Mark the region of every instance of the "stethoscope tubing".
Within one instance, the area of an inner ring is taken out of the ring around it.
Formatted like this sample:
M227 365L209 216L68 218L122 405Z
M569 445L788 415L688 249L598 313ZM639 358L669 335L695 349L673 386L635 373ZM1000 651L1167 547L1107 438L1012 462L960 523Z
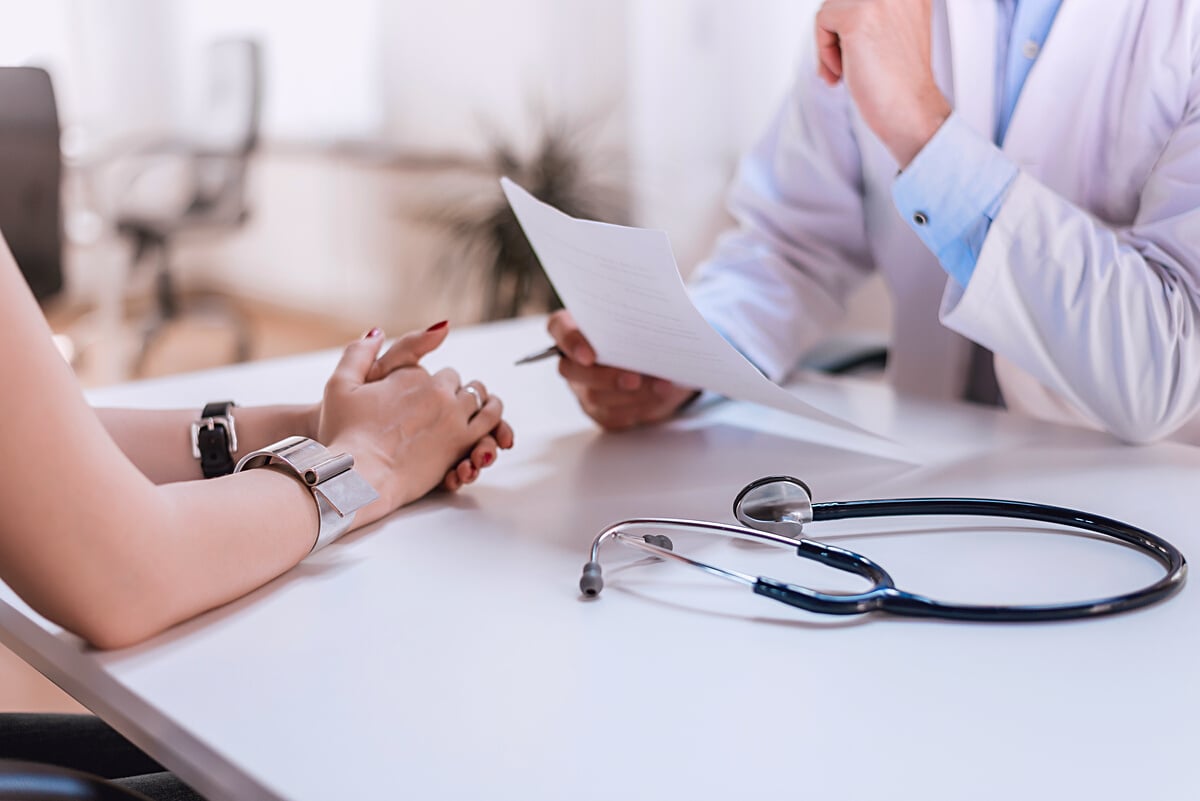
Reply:
M1134 591L1105 598L1059 604L991 605L948 603L898 589L886 570L862 554L803 537L795 538L753 528L712 522L659 518L641 518L615 523L595 538L580 586L586 596L596 596L602 584L599 578L599 548L610 536L648 551L750 586L753 592L806 611L825 614L846 615L880 612L893 615L981 622L1047 622L1110 615L1154 604L1179 592L1186 582L1187 564L1183 554L1163 538L1135 526L1110 518L1064 507L996 499L935 497L883 499L816 503L811 505L812 521L913 516L971 516L1028 520L1091 532L1123 543L1154 558L1167 571L1158 581ZM874 585L863 593L827 593L761 576L755 577L717 567L673 552L669 543L655 544L656 536L646 536L644 542L624 531L627 527L645 525L704 530L713 533L751 538L795 548L797 555L864 578Z
M813 522L845 519L910 516L977 516L1028 520L1087 531L1115 539L1152 557L1166 570L1165 575L1152 584L1135 591L1100 599L1059 604L1029 605L982 605L947 603L897 589L893 586L878 587L859 596L864 602L862 611L879 611L899 615L990 622L1021 622L1062 620L1113 614L1157 603L1181 590L1186 581L1187 567L1183 554L1167 541L1150 532L1115 519L1070 508L1018 501L970 498L900 498L813 503ZM790 603L779 595L779 583L768 580L761 591L756 585L755 592ZM818 598L841 602L853 597L814 593Z

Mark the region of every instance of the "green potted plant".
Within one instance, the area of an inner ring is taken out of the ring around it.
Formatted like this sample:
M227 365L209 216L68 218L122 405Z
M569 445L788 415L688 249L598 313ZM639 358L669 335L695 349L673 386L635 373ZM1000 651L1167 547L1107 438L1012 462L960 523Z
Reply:
M493 134L480 168L489 181L477 191L462 193L419 214L417 218L444 231L448 244L436 271L440 284L448 290L478 292L482 298L482 318L489 321L554 310L562 307L499 186L499 178L506 175L536 197L571 216L620 224L628 222L628 195L620 159L613 158L596 145L595 124L547 118L541 123L535 146L525 154L508 138Z

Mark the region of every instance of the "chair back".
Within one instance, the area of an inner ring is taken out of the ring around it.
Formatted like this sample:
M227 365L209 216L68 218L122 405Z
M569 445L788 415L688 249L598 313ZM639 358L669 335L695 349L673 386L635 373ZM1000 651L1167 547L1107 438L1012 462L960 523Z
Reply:
M245 180L248 161L259 141L263 92L261 47L257 41L244 39L218 40L207 47L205 95L200 116L192 128L189 138L195 151L196 175L196 196L188 212L191 216L238 221L246 215Z
M197 110L201 114L191 127L191 136L197 149L205 152L248 155L258 144L263 93L261 47L257 41L248 39L217 40L207 46L205 59L204 97Z
M50 75L44 69L29 67L1 67L0 72L0 230L38 301L45 300L61 291L63 282L62 264L63 232L61 205L62 164L58 113Z

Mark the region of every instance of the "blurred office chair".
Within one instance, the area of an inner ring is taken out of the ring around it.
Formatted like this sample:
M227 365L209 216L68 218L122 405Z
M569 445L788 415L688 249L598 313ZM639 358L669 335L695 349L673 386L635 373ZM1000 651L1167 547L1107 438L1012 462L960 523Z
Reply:
M799 365L800 369L810 370L835 375L853 375L879 373L886 368L888 357L888 337L883 333L862 331L835 335L819 343L806 354Z
M54 766L15 760L0 760L0 801L149 801L145 796L89 774Z
M233 233L244 225L250 214L246 198L246 177L249 160L258 145L262 98L262 72L260 46L253 40L224 40L210 44L206 56L206 100L186 139L155 145L133 155L141 166L129 181L125 201L118 200L116 229L134 243L134 268L149 260L154 271L156 308L145 330L134 370L141 372L151 347L169 323L186 312L177 293L171 267L171 247L181 235L201 231ZM247 360L250 347L249 325L230 303L210 302L205 306L189 310L223 318L234 329L236 361ZM135 202L139 185L150 184L164 171L183 177L185 191L177 204Z
M53 87L49 74L44 69L29 67L0 67L0 228L27 282L40 302L46 302L63 289L63 229L61 207L62 162L60 147L60 129Z

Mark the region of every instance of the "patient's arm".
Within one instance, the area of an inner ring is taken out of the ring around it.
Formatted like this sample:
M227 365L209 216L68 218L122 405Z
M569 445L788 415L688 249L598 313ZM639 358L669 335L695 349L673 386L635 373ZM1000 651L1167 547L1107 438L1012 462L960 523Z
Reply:
M194 410L97 409L96 413L109 434L133 464L155 483L202 479L199 461L193 457L190 430L191 423L199 418L201 407ZM234 407L233 412L238 441L234 459L289 436L317 437L316 430L319 404L283 406Z
M6 384L0 391L0 464L0 578L41 614L103 648L135 643L169 626L245 594L292 567L309 552L318 534L318 517L312 497L300 482L279 471L260 469L214 479L156 485L119 447L83 396L72 373L53 345L50 330L10 255L0 239L0 359ZM401 364L379 381L366 380L383 342L379 334L349 344L325 389L316 438L332 450L353 455L361 475L379 492L380 499L357 512L355 526L365 525L436 488L451 469L501 424L502 404L494 395L478 411L474 400L459 391L460 377L450 369L431 375L414 362ZM125 448L142 460L166 429L183 419L151 416L152 425L142 433L125 427ZM184 445L168 444L172 454L152 472L183 471L190 456ZM251 439L271 439L274 424L259 427L250 415ZM430 350L444 334L430 334ZM123 429L131 418L110 420Z

